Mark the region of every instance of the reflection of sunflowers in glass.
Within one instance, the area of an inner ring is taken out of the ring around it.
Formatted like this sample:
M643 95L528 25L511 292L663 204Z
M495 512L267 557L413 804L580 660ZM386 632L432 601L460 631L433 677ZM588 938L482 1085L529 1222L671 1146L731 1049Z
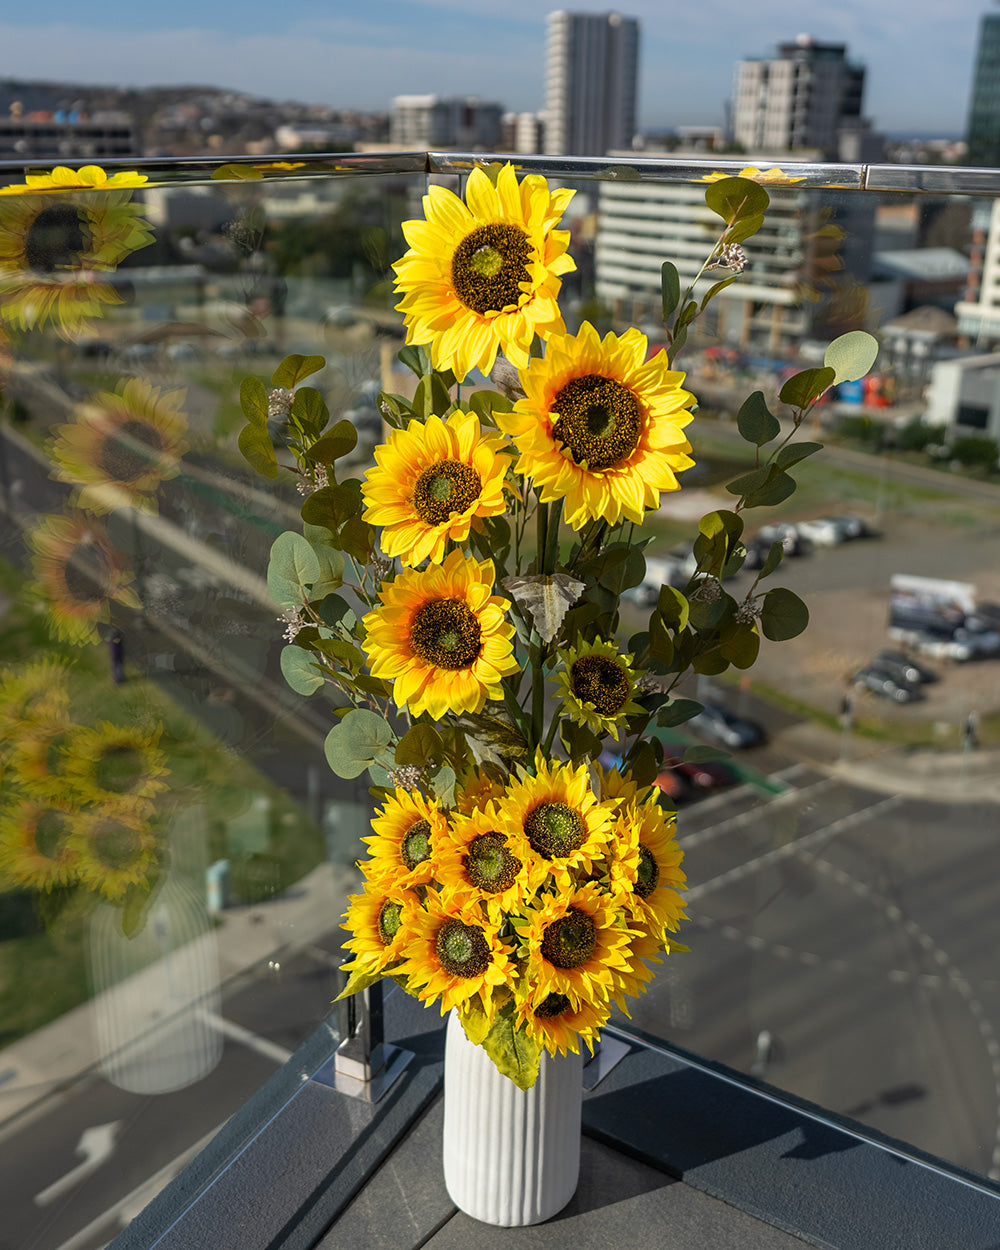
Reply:
M105 722L93 728L80 728L74 735L66 769L67 777L78 784L100 802L124 796L150 799L167 788L163 778L167 771L165 755L158 747L160 729L144 730L136 726L118 726Z
M152 804L142 799L124 799L74 814L74 828L67 845L78 856L77 869L81 884L113 902L121 902L130 886L148 886L160 863L158 840L151 826Z
M26 183L0 188L0 319L22 331L51 324L63 332L78 330L122 299L112 287L97 275L113 271L126 256L153 241L149 225L141 216L141 207L130 203L133 188L145 184L146 176L123 171L108 178L98 166L88 166L76 171L61 167L45 175L28 175Z
M143 378L128 379L118 391L98 394L96 402L81 407L75 422L59 426L51 450L57 478L80 487L73 502L90 512L102 514L127 505L150 513L156 510L155 492L160 482L177 474L177 460L184 454L186 421L181 409L186 393L182 390L165 392L148 384Z
M122 555L111 543L101 524L85 514L66 516L51 515L42 517L28 535L37 590L46 603L50 627L58 638L74 644L84 644L98 641L97 624L109 621L110 602L115 601L134 609L141 605L131 586L132 575L124 566Z
M25 795L11 804L0 815L0 888L5 884L47 890L72 882L76 875L79 854L72 845L71 836L76 817L75 813L49 799Z
M0 673L0 760L4 753L19 744L26 736L54 725L61 728L67 721L69 709L69 694L67 686L67 668L63 661L44 659L21 666L4 668Z

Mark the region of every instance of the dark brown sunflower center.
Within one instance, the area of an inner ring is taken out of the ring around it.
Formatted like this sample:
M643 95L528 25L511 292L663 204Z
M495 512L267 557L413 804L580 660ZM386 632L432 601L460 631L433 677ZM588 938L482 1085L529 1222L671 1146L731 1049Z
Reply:
M114 481L130 483L149 471L154 456L162 450L163 442L160 433L148 424L140 421L129 421L103 437L98 458L101 469Z
M467 603L458 599L439 599L430 601L418 610L411 622L409 640L412 650L423 660L438 667L450 670L468 669L478 657L481 647L481 631L478 619Z
M114 744L105 748L96 762L94 770L94 780L101 789L116 793L127 793L133 790L144 776L144 760L140 751L127 744Z
M621 666L605 656L587 655L576 660L570 667L570 688L574 696L582 703L591 703L599 714L606 717L615 717L628 702L630 686L626 673Z
M528 815L524 823L524 830L531 846L535 851L547 858L567 858L587 841L587 833L582 817L576 810L563 803L544 803L534 808Z
M482 484L479 474L470 466L456 461L446 460L432 466L422 472L416 482L413 495L413 505L420 518L431 525L441 524L447 521L453 513L462 513L480 497Z
M559 1016L571 1008L571 1002L567 996L557 993L551 993L534 1009L533 1015L538 1018L549 1019Z
M402 839L400 846L400 857L407 870L411 870L430 857L430 839L431 831L429 823L426 819L421 819L409 827Z
M38 273L49 274L79 266L81 256L91 248L91 235L80 213L71 204L56 204L41 211L33 220L26 234L24 248L25 261L30 269Z
M90 605L104 602L106 597L95 583L95 578L87 573L75 557L80 552L89 566L92 560L98 560L102 566L106 565L104 554L100 549L83 539L72 552L68 554L61 568L62 579L67 595L76 603Z
M652 852L646 846L640 845L640 859L635 886L635 891L643 900L653 893L658 883L660 874L659 866Z
M559 968L568 969L579 967L590 959L596 949L596 930L592 918L584 912L571 906L565 915L545 928L541 945L542 957Z
M66 815L58 810L50 808L41 813L35 824L34 837L35 845L39 853L47 859L56 860L62 856L65 846L65 841L70 830Z
M379 937L384 946L389 946L395 938L400 929L402 905L387 899L382 905L379 911L377 924Z
M530 280L526 264L532 253L531 243L522 229L512 223L496 222L476 228L460 242L452 257L452 282L458 299L474 312L481 314L491 311L498 312L507 307L518 306L522 293L519 285Z
M490 949L481 928L453 919L447 921L438 932L435 947L437 955L443 968L452 975L467 977L477 977L482 975L491 964Z
M95 855L102 865L111 870L118 870L126 868L135 862L141 851L141 841L135 829L129 827L113 819L104 822L93 837L92 848Z
M499 893L509 888L514 882L522 867L522 862L507 850L507 838L503 834L492 832L475 837L469 844L468 851L463 860L466 876L473 885L487 893Z
M558 392L551 404L551 411L559 415L552 430L554 438L568 448L573 460L593 470L605 469L619 464L630 456L638 445L642 430L642 413L633 392L614 379L598 375L587 375L572 380Z

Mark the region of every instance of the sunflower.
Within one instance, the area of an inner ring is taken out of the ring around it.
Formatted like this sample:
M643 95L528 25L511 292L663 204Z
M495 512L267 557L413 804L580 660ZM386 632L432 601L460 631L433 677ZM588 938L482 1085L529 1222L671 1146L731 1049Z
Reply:
M495 1009L493 994L499 987L509 987L513 982L514 968L506 948L499 938L496 927L483 918L475 923L468 923L446 910L437 895L430 894L425 901L425 910L414 913L407 940L407 957L397 972L408 978L408 990L428 1006L441 998L441 1015L457 1005L460 1010L467 1009L476 994L484 1011L491 1017Z
M421 907L419 896L412 890L393 887L381 888L368 882L362 893L349 896L349 910L344 914L342 927L353 935L343 943L344 948L352 953L353 958L346 969L374 974L382 971L402 958L410 932L411 914Z
M369 859L361 862L360 867L370 881L384 889L409 889L429 883L435 876L435 852L438 844L447 837L448 823L437 801L426 798L419 792L398 788L386 798L383 808L372 820L373 835L362 839L369 847Z
M445 187L431 186L423 201L426 220L403 222L403 233L411 249L395 265L397 290L404 296L396 307L405 314L408 343L429 345L434 368L453 371L460 380L475 367L488 375L500 350L519 369L527 364L531 342L536 334L542 338L565 329L557 304L562 275L576 268L566 251L570 232L555 229L574 192L565 188L550 192L544 177L529 174L519 183L509 163L499 171L495 186L485 172L475 168L468 177L465 203Z
M64 334L80 329L110 306L123 302L115 289L96 274L113 271L128 254L151 243L153 236L140 207L130 203L133 188L146 184L146 176L124 171L108 178L98 166L86 166L76 172L62 166L44 175L28 175L25 183L0 188L0 298L0 319L19 329L28 330L51 324Z
M491 593L495 575L492 560L476 561L455 550L439 565L433 565L424 571L405 571L381 588L382 605L365 616L362 622L368 634L364 644L373 676L392 680L396 706L408 706L411 717L426 712L437 721L447 713L480 712L487 699L502 699L501 679L519 670L510 641L516 629L504 619L510 601Z
M76 812L58 801L27 795L14 802L0 814L0 889L4 884L46 890L71 883L76 878L78 854L72 845L70 836L76 820Z
M168 787L163 778L168 771L165 754L159 749L160 727L144 730L137 725L123 727L104 722L94 728L82 727L74 735L66 768L67 778L93 793L99 802L125 795L141 798L153 798Z
M32 788L51 793L53 786L62 787L67 784L66 765L73 753L77 728L68 721L53 720L43 724L25 725L23 733L11 741L10 768L19 780Z
M650 799L625 811L621 816L622 823L631 826L629 834L638 844L639 862L629 904L631 912L662 936L665 929L677 932L680 920L685 918L684 903L679 892L685 887L686 877L680 866L684 854L675 837L675 814L667 815L656 799Z
M184 437L187 423L181 407L187 393L182 390L163 392L139 378L132 378L114 392L98 394L96 402L82 406L75 422L56 427L56 437L49 446L55 466L54 476L79 487L73 502L85 510L103 515L125 505L147 512L156 512L155 493L160 483L178 473L177 462L187 449Z
M444 906L464 919L475 920L486 914L494 924L500 924L505 913L521 908L529 892L529 882L535 855L523 834L514 827L504 826L499 818L494 803L468 815L455 814L452 818L449 836L436 848L437 878L441 885L441 899Z
M444 558L448 542L466 543L471 527L480 528L481 519L505 512L504 479L513 457L502 452L505 442L502 434L483 433L476 415L459 411L444 419L432 415L425 424L412 420L406 428L394 431L387 442L374 450L376 467L367 471L363 493L367 509L363 518L374 525L384 527L381 542L386 555L400 558L404 565L415 566L427 559L439 564Z
M490 800L502 797L506 787L496 774L480 764L460 777L456 786L454 806L456 811L467 815L485 807Z
M121 902L130 886L147 886L161 863L161 853L158 840L151 824L152 804L142 799L120 799L74 814L74 827L67 844L78 857L77 866L81 884L112 902Z
M739 171L738 175L716 171L702 176L700 181L707 182L715 182L736 176L750 180L758 183L790 185L805 180L805 176L788 176L778 167L771 167L765 171L753 166L749 166Z
M580 640L575 648L557 652L564 667L550 678L559 686L563 709L574 722L584 725L599 736L609 733L618 741L618 730L628 716L642 713L643 709L635 700L637 692L631 655L622 654L617 644L600 639L588 643Z
M498 814L504 826L524 837L537 858L531 872L531 886L537 889L549 874L557 889L563 892L572 888L574 873L587 874L606 851L611 829L611 806L599 803L593 793L586 766L574 767L556 760L546 760L539 749L535 759L535 776L520 769L520 778L512 782L505 795L497 804Z
M549 340L544 359L534 359L519 373L526 397L516 403L512 412L494 414L500 427L512 437L520 454L516 470L530 477L546 502L564 498L568 523L579 529L587 519L602 519L613 525L623 517L641 524L646 509L658 506L660 492L678 489L676 472L691 467L690 444L680 431L693 418L687 410L696 398L681 387L685 374L671 370L665 352L646 360L647 338L633 327L619 337L609 333L602 341L593 326L585 322L577 336L558 335Z
M527 961L527 979L534 988L533 1002L543 1002L552 994L566 996L575 1008L583 1003L602 1004L615 989L615 975L627 966L630 938L628 929L620 925L612 902L594 882L581 887L554 895L540 895L522 916L511 920Z
M69 711L68 668L65 662L47 658L16 667L10 666L0 671L0 756L30 734L57 726L61 728L68 723Z
M102 525L89 515L80 513L67 516L47 515L40 518L26 538L31 551L36 590L46 604L50 626L57 637L72 644L84 644L98 641L97 624L109 621L112 600L134 609L142 606L131 587L132 575L124 566L121 553L112 545Z
M573 1003L565 994L549 993L543 997L518 996L515 1007L519 1029L554 1056L558 1053L579 1053L581 1041L585 1041L592 1052L600 1030L606 1024L610 1014L610 1000Z

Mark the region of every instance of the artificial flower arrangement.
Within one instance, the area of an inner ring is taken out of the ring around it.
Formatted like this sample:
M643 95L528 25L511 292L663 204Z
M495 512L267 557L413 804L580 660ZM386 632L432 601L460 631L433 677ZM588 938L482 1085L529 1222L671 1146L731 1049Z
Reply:
M735 506L703 517L694 547L698 568L685 590L663 585L645 628L622 640L619 596L645 579L643 521L693 462L685 432L697 403L674 364L694 320L747 263L742 245L762 225L768 194L750 178L725 178L706 189L706 201L722 220L702 268L730 271L705 293L681 292L676 267L663 264L664 350L653 355L637 328L601 337L589 323L568 334L558 304L562 276L575 267L560 222L573 193L507 165L471 169L463 198L437 185L424 196L425 219L403 224L409 251L394 265L408 337L399 359L418 376L413 397L383 393L378 400L388 433L363 479L338 480L335 464L357 444L350 421L332 424L321 393L301 383L324 366L323 357L289 356L270 379L243 381L241 451L267 477L292 472L303 495L303 533L283 533L272 546L267 583L287 625L281 667L292 689L307 695L326 685L347 696L325 743L329 765L343 778L371 774L376 811L361 868L365 881L345 915L350 995L389 975L426 1004L457 1011L467 1033L521 1089L535 1082L541 1056L592 1046L613 1007L645 989L663 955L677 951L685 882L671 806L655 784L665 758L654 729L681 726L700 706L673 693L681 676L750 668L761 642L795 637L807 625L807 609L790 590L760 587L782 561L777 542L740 601L722 585L744 563L743 510L784 501L796 487L788 470L820 448L791 438L830 385L868 372L878 347L858 330L831 343L824 366L794 374L781 389L785 427L755 391L739 409L738 429L754 449L754 466L728 486ZM476 369L498 389L460 387Z

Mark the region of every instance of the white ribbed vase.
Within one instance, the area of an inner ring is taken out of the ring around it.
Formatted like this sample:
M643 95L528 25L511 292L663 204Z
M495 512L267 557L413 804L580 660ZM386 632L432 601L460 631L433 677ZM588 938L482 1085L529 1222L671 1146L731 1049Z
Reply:
M460 1210L483 1223L508 1227L534 1224L550 1218L567 1204L576 1190L579 1175L582 1097L582 1057L577 1055L551 1057L543 1051L538 1079L532 1088L524 1092L498 1071L484 1050L469 1041L454 1010L447 1024L444 1090L444 1175L448 1193Z

